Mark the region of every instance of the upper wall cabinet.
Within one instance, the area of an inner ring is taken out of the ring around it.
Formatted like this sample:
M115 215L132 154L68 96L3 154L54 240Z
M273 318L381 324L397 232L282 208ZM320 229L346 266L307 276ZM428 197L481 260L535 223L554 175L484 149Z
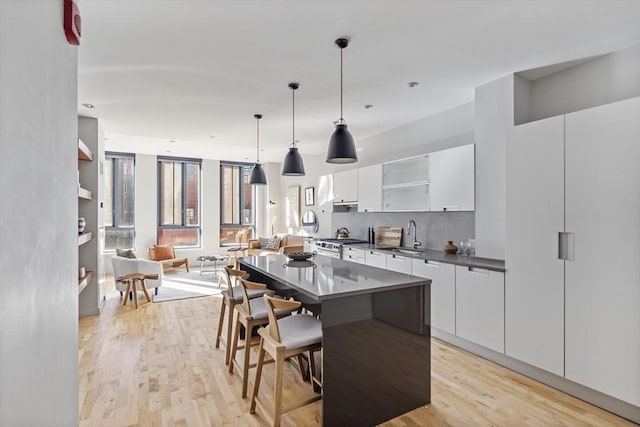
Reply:
M382 209L382 165L378 164L358 169L358 212L380 212Z
M429 190L429 156L424 155L382 164L382 211L429 211L430 203Z
M467 145L430 153L429 158L431 190L431 211L475 211L475 144Z
M353 169L335 173L333 177L334 204L349 203L357 203L358 199L358 169Z

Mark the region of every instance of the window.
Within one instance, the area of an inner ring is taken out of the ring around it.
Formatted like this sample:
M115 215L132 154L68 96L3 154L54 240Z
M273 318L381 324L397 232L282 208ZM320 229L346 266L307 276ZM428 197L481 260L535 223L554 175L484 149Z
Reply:
M221 162L220 179L220 245L236 245L240 243L245 243L254 236L255 229L254 192L253 187L249 183L249 177L253 164Z
M201 161L196 159L166 158L158 157L158 184L159 192L158 196L159 214L158 225L158 244L163 245L172 244L177 247L195 247L200 246L200 187Z
M106 152L105 157L104 173L105 181L105 196L104 200L105 216L105 250L135 248L135 229L134 225L135 209L135 156L131 154L126 154Z

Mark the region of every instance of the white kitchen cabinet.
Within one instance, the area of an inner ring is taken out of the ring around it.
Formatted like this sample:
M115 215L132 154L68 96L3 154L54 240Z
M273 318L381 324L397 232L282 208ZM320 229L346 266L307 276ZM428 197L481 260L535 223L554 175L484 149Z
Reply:
M640 192L637 187L640 180L640 97L516 127L509 138L507 155L506 350L509 355L555 373L562 372L559 356L563 344L564 376L570 380L636 406L640 406L640 291Z
M451 334L456 334L455 321L456 312L455 297L456 293L455 272L455 265L440 262L414 258L412 261L412 274L418 276L431 279L430 294L431 301L430 308L430 326L442 330Z
M428 154L382 164L382 211L429 211L430 207L429 163L429 157Z
M475 144L470 144L445 150L429 153L429 172L431 194L430 211L475 211Z
M382 209L382 165L380 164L370 166L358 169L358 194L357 198L358 202L358 212L380 212Z
M366 265L386 269L386 253L384 252L373 250L367 250L365 256L365 261Z
M411 258L401 255L388 253L386 256L386 268L389 270L402 273L412 274L412 265Z
M455 276L456 280L456 335L460 337L498 352L504 352L504 273L490 270L463 266L456 266Z
M558 258L558 233L564 230L564 115L515 127L509 130L507 148L506 179L506 213L505 340L505 354L561 376L564 372L564 261Z
M333 178L333 185L334 203L337 204L348 202L357 202L358 198L358 169L348 170L334 173Z
M342 259L349 261L354 262L361 264L366 264L366 250L360 248L356 248L348 246L343 246Z
M333 212L334 192L334 184L333 175L324 175L319 177L318 182L317 198L316 202L318 205L320 213L329 213Z
M565 308L566 330L566 378L640 407L640 130L640 97L566 115L565 144L566 148L565 195L566 232L574 233L575 248L573 261L566 261L566 299Z

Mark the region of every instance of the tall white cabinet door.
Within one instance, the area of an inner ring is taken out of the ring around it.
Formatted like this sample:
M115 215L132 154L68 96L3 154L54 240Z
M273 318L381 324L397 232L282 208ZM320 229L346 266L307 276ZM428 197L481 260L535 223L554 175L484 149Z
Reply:
M370 166L358 169L358 212L378 212L382 211L382 165L380 164Z
M640 407L640 97L629 100L566 115L566 231L575 233L575 261L566 261L566 378L595 389Z
M431 299L430 308L430 325L436 328L452 334L456 334L455 325L456 308L455 303L456 288L455 283L455 265L433 261L413 258L412 261L412 274L418 276L431 279L430 294Z
M510 356L561 376L564 375L564 261L558 258L558 233L564 231L564 115L515 127L509 130L507 145L506 198L505 353Z
M429 157L431 190L431 211L475 211L475 144L467 145L430 153Z

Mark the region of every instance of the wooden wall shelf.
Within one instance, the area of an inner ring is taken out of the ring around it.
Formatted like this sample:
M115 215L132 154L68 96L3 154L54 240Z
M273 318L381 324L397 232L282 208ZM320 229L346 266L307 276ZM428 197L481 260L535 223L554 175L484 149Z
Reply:
M91 280L93 275L93 271L88 271L83 278L79 278L78 285L78 293L80 294L86 287Z
M78 237L78 246L80 246L88 242L92 239L92 232L89 232L81 234Z
M78 158L79 160L92 161L93 157L93 155L91 151L82 140L78 139Z
M92 195L93 193L89 190L79 187L78 193L78 197L84 199L88 200L92 200Z

